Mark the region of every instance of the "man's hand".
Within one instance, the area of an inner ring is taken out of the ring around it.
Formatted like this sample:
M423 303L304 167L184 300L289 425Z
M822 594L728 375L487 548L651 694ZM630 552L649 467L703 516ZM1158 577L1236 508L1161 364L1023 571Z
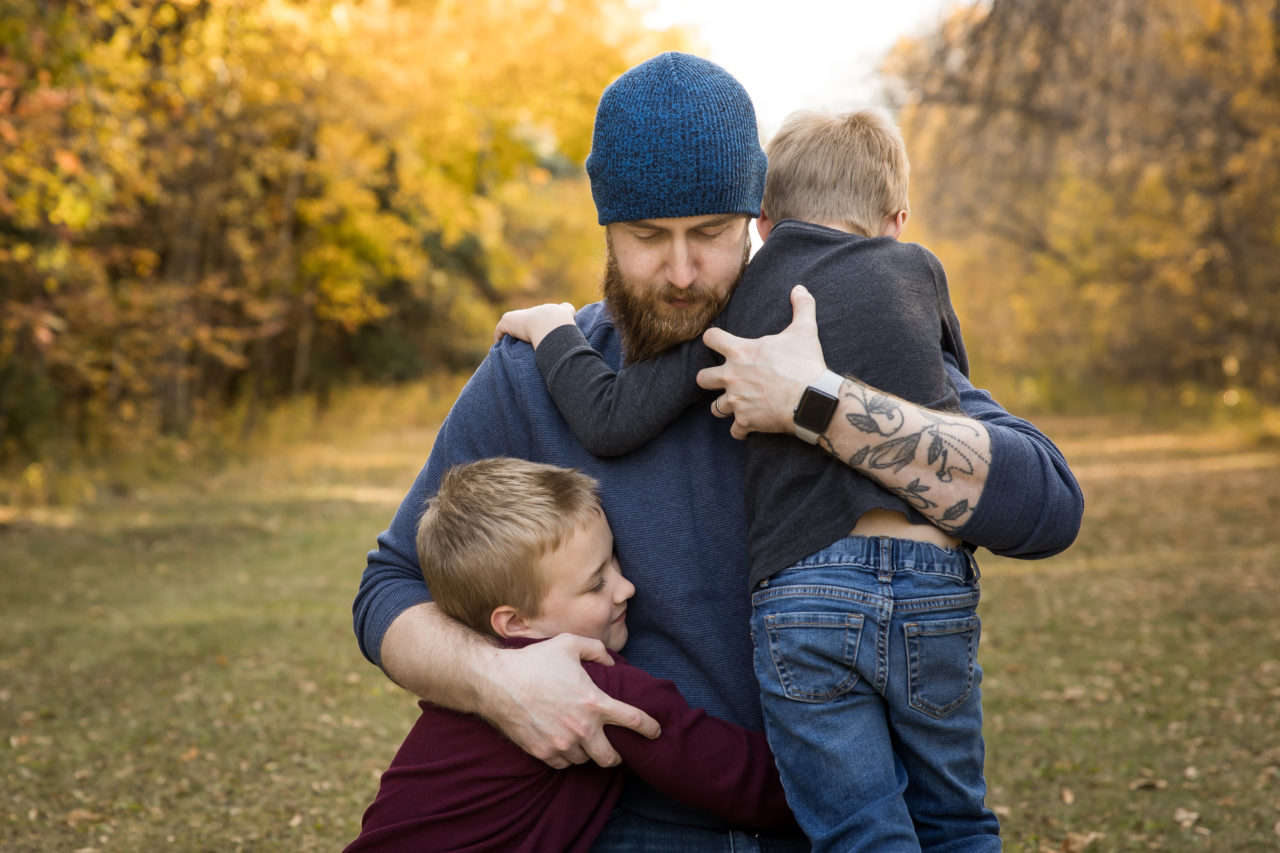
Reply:
M806 288L798 284L791 292L793 319L790 325L778 334L755 339L739 338L719 328L708 329L703 336L704 344L726 357L725 365L701 370L697 378L698 384L705 389L724 389L724 393L713 402L712 409L716 417L735 417L731 432L735 438L744 439L751 431L794 433L793 411L806 387L823 372L825 364L817 333L815 301Z
M497 343L505 334L530 343L536 348L544 336L559 325L573 324L576 310L570 302L550 303L507 312L501 317L495 329L494 342Z
M483 715L512 741L533 756L557 769L591 761L605 767L617 765L621 759L602 730L605 724L627 727L650 739L660 736L660 725L647 713L613 698L601 691L584 671L580 662L587 659L611 666L613 662L602 642L564 633L552 639L517 650L495 650L494 681L502 691L491 696Z

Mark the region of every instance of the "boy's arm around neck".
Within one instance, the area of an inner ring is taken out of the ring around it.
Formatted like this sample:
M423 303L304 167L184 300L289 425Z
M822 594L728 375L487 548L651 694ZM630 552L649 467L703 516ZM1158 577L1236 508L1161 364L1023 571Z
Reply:
M561 325L546 335L536 347L536 359L553 401L583 446L597 456L616 456L631 452L655 437L703 394L696 382L697 371L717 363L713 353L698 339L684 342L651 359L629 364L616 373L590 345L577 326Z

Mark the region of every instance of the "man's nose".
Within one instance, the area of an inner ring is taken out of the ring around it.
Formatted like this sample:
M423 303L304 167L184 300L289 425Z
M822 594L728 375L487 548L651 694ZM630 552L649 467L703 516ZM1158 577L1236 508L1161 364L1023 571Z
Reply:
M667 265L667 278L670 283L680 289L688 289L696 279L696 259L687 238L677 237L671 241Z

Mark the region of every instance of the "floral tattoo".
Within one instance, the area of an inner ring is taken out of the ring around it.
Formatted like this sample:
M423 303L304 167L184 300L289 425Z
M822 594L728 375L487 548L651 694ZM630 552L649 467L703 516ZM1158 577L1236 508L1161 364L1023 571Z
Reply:
M973 443L980 429L967 420L925 410L921 412L928 423L915 432L902 433L905 422L902 401L854 382L845 382L841 396L854 402L854 410L845 415L848 422L859 431L875 437L846 461L850 466L867 472L883 486L916 509L928 515L941 528L951 530L958 528L971 510L968 500L962 499L938 512L928 511L941 509L929 494L931 488L927 478L916 478L906 485L893 486L882 482L876 471L899 472L916 461L923 445L926 465L931 468L937 483L950 483L957 474L964 476L973 474L977 462L990 462ZM829 454L838 455L827 436L821 436L821 445Z

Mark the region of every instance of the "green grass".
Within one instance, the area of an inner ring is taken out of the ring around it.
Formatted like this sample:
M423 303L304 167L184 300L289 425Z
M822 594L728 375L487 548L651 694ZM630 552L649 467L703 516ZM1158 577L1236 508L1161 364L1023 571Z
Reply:
M381 771L416 715L415 703L360 658L351 633L349 609L365 555L430 449L430 421L384 410L376 400L353 401L353 413L315 428L287 430L275 450L217 476L154 488L78 510L12 513L0 531L0 844L3 851L336 850L352 838ZM1280 838L1280 573L1280 450L1228 431L1150 434L1098 420L1045 422L1067 451L1086 487L1090 506L1081 540L1067 555L1035 564L982 557L989 800L1002 816L1007 850L1100 850L1274 851Z

